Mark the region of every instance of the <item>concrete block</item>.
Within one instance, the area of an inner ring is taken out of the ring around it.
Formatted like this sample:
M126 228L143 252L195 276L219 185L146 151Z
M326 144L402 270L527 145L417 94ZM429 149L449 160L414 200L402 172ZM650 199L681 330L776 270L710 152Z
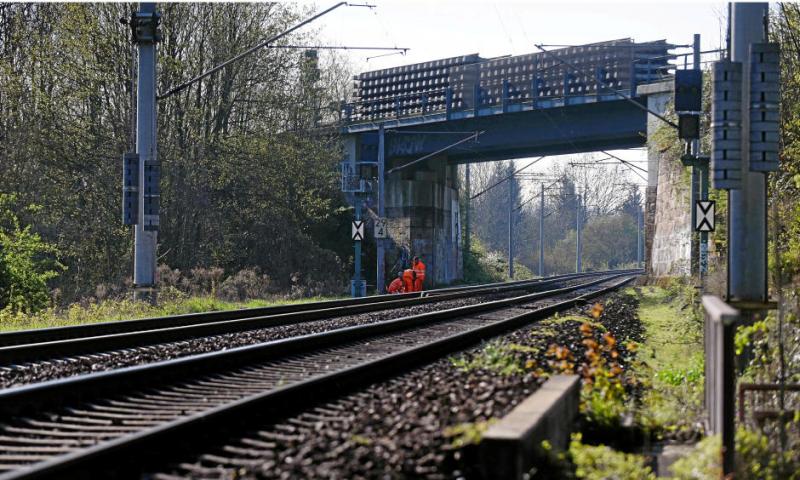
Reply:
M556 375L547 380L542 387L526 399L502 419L487 430L480 443L480 459L482 472L485 478L495 480L520 479L533 467L540 444L546 440L556 449L562 450L567 447L574 422L579 410L580 378L574 375Z

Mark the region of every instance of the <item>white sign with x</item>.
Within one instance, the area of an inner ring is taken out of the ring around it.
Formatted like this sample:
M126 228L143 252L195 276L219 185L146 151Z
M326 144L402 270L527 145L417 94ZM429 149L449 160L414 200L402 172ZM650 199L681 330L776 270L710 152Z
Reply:
M355 241L362 241L365 236L364 220L354 220L352 223L351 234L352 232L352 239Z
M700 232L713 232L715 228L715 201L703 201L701 200L696 202L695 231Z

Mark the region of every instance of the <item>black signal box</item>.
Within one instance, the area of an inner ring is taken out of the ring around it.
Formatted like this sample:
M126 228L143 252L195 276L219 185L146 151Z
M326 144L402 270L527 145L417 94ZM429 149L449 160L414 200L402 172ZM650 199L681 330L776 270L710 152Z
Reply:
M699 70L677 70L674 77L675 107L676 112L690 111L695 112L701 111L702 105L702 72Z
M681 114L679 117L679 130L678 135L680 139L691 140L699 139L700 135L700 123L699 116L694 114Z

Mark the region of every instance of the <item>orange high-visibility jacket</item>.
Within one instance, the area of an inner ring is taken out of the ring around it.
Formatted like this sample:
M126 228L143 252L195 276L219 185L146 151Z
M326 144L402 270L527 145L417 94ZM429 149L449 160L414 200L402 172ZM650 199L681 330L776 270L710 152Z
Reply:
M410 269L406 269L403 273L403 281L405 292L414 292L414 285L415 275L414 271Z
M413 267L414 273L416 274L415 283L415 291L423 291L423 284L425 277L425 271L426 267L424 263L420 259Z
M387 290L388 292L393 294L396 293L403 293L405 290L403 279L399 278L395 278L390 284Z

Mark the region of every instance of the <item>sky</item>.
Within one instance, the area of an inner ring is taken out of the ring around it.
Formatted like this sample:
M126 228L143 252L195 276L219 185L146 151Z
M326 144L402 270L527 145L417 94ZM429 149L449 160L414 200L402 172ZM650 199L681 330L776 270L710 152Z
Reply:
M510 54L514 55L536 52L535 44L575 45L629 37L639 42L664 39L673 44L691 45L695 33L701 34L701 50L718 49L725 41L726 4L699 2L569 2L442 0L354 0L374 4L375 8L341 7L316 21L313 25L327 45L399 47L409 48L408 54L368 58L380 53L345 51L357 73L464 54L478 53L485 58ZM646 152L639 150L612 152L624 159L633 160L645 167ZM535 165L530 171L548 171L554 162L565 162L568 158L552 157ZM320 10L336 3L332 0L328 2L302 2ZM644 184L640 178L631 174L629 180ZM519 167L528 162L524 159L518 159ZM704 56L703 60L714 60L714 56ZM605 156L597 152L596 159ZM672 53L681 53L687 50L677 50Z

